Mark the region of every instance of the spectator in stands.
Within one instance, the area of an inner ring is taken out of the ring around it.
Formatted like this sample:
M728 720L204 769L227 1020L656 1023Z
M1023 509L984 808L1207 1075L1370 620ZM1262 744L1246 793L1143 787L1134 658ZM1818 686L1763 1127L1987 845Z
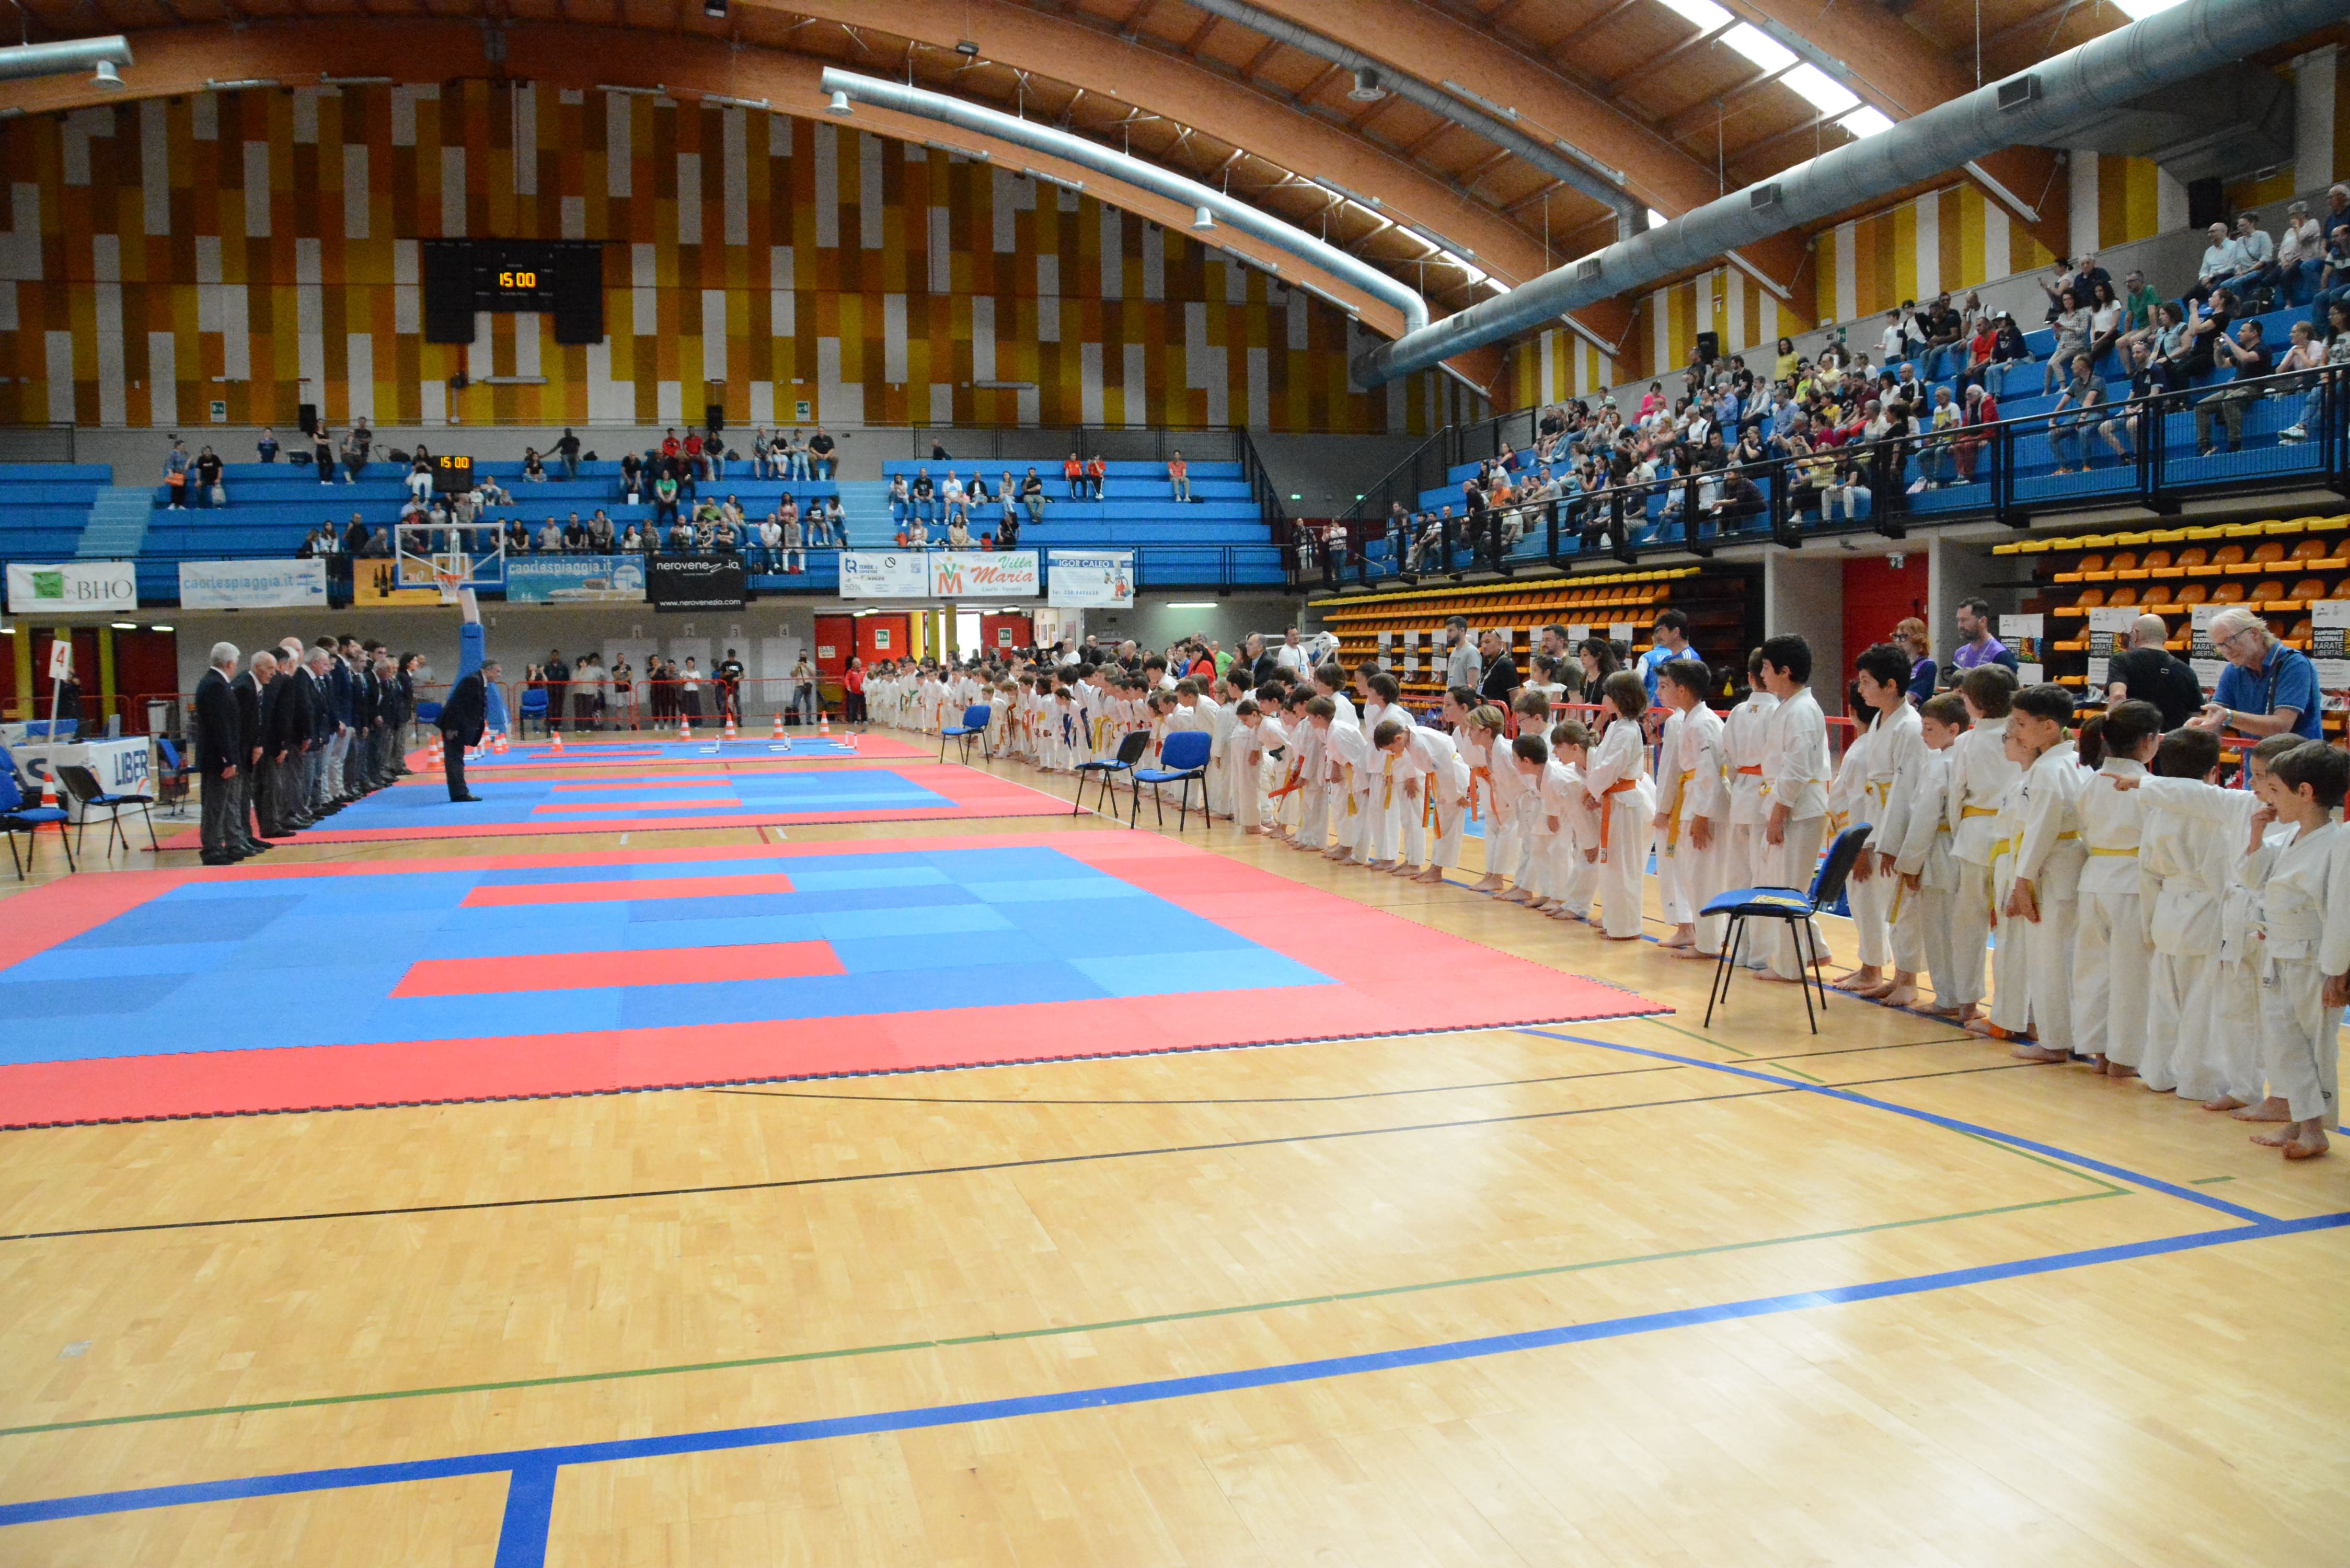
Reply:
M2088 305L2091 319L2087 351L2093 364L2102 363L2107 351L2113 348L2126 328L2126 311L2110 285L2100 283L2092 286Z
M969 532L967 515L959 513L952 517L948 525L946 539L947 547L954 549L965 549L971 547L972 540Z
M341 446L341 457L347 483L356 483L360 479L369 462L372 433L366 431L364 422L355 422L346 434Z
M819 426L807 440L808 478L819 481L830 481L837 472L836 445L834 440Z
M2283 304L2293 306L2306 305L2314 299L2324 264L2324 238L2316 223L2310 217L2307 202L2296 201L2289 204L2278 239L2274 264L2284 294Z
M2281 278L2275 265L2276 247L2271 236L2259 227L2259 213L2248 211L2239 213L2233 236L2244 260L2238 275L2231 282L2248 311L2256 312L2272 305Z
M621 470L621 493L624 503L633 505L640 504L646 488L643 478L644 465L633 452L624 453L620 462Z
M2198 400L2194 412L2199 458L2215 455L2212 424L2215 417L2224 425L2230 452L2241 450L2244 414L2271 389L2244 385L2271 374L2272 358L2263 346L2260 322L2248 319L2241 324L2235 340L2221 333L2211 337L2215 366L2233 370L2236 383Z
M926 524L937 515L935 509L936 485L926 466L919 468L910 489L911 517L914 522Z
M887 501L892 528L902 528L910 514L911 504L910 491L905 476L900 473L891 475L888 482Z
M665 515L674 524L681 521L679 507L679 486L675 474L665 470L653 486L654 522L657 526Z
M1958 422L1959 432L1952 450L1959 484L1970 484L1975 482L1975 466L1999 419L1997 403L1985 386L1979 383L1967 386L1964 408Z
M1965 352L1966 327L1959 312L1952 307L1949 293L1939 293L1931 307L1924 313L1925 337L1922 349L1925 379L1939 380L1953 369L1950 359Z
M568 691L572 675L571 668L566 663L557 649L550 649L548 657L541 668L541 677L547 692L546 723L553 730L562 730L568 711Z
M355 513L342 534L339 553L348 556L359 556L365 554L369 540L369 529L359 515Z
M194 483L193 460L187 452L182 439L173 436L167 454L164 468L164 483L167 492L167 510L185 509L188 488Z
M225 493L221 483L224 468L222 461L208 444L201 448L193 464L192 478L192 502L195 506L206 508L225 503Z
M321 485L331 485L334 478L334 449L328 426L323 420L315 424L312 432L314 467Z
M790 480L806 480L808 476L808 453L806 442L800 431L795 430L787 437L779 435L776 444L776 453L783 471L782 477Z
M1020 499L1031 524L1041 524L1046 501L1044 485L1035 468L1030 466L1020 486Z
M2327 307L2337 299L2350 296L2350 223L2335 223L2328 230L2326 246L2317 295L2313 301L2313 320L2323 319Z
M362 554L370 558L390 558L394 553L389 527L380 525L369 535Z
M786 575L799 575L804 568L803 531L796 508L787 494L775 515L776 535L781 554L781 569Z
M1086 472L1093 500L1097 502L1106 498L1107 464L1101 455L1097 453L1087 464Z
M633 555L645 553L646 546L644 537L636 522L630 521L619 543L619 551L623 554Z
M2056 339L2043 372L2043 395L2051 392L2088 344L2092 324L2092 315L2070 288L2060 293L2058 307L2051 318Z
M691 554L695 546L695 530L692 522L685 516L674 515L668 535L668 545L671 551L677 554Z
M1187 463L1178 449L1172 454L1167 464L1167 472L1173 501L1187 504L1191 499Z
M588 524L588 546L591 553L601 556L612 554L615 544L614 525L603 509L598 508Z
M420 503L428 504L433 486L432 474L427 462L420 457L413 463L404 481L408 494Z
M321 545L321 529L314 527L307 535L296 550L296 558L305 559L319 557L328 553Z
M1086 481L1085 466L1077 452L1072 450L1063 465L1066 493L1069 500L1077 501L1085 499Z
M2116 349L2120 367L2129 380L2129 395L2117 410L2109 401L2106 413L2097 425L2097 435L2119 460L2134 461L2141 414L2158 389L2150 346L2146 340L2126 336ZM2163 307L2176 314L2176 307L2166 304Z
M527 553L530 547L530 536L526 524L517 516L508 520L504 528L504 547L510 553Z
M560 527L552 516L547 516L534 543L536 551L544 554L556 554L561 552L563 545L563 538Z
M526 447L522 464L522 478L528 483L545 483L547 477L542 459L535 448Z
M581 442L572 430L567 427L562 436L555 445L565 480L572 480L577 477Z
M256 445L257 461L263 463L274 464L277 460L280 448L272 430L265 427L260 431Z
M2215 222L2210 225L2207 233L2209 243L2199 264L2196 284L2183 296L2186 301L2199 304L2210 298L2214 292L2235 277L2246 268L2247 261L2242 247L2230 234L2227 223Z
M2287 351L2276 360L2275 373L2293 378L2270 389L2272 395L2302 395L2292 423L2279 431L2280 444L2295 444L2308 440L2306 418L2311 407L2306 394L2316 382L2316 376L2298 373L2320 370L2328 363L2328 352L2309 322L2298 319L2290 325Z
M575 512L570 514L564 526L561 536L563 552L568 555L585 555L588 549L588 532L582 522Z

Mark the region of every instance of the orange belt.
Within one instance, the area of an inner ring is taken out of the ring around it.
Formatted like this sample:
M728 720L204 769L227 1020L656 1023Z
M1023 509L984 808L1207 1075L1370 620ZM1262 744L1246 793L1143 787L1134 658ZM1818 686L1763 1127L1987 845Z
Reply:
M1490 766L1471 766L1471 776L1467 801L1469 817L1472 821L1481 821L1478 780L1482 779L1490 784L1492 777Z
M1603 860L1607 856L1610 836L1612 810L1603 799L1600 810L1600 845ZM1638 780L1627 778L1618 780L1601 792L1603 796L1611 796L1636 788Z
M1274 802L1278 802L1303 787L1303 764L1302 760L1293 764L1288 779L1278 788L1272 793L1269 798Z
M1735 768L1735 773L1740 775L1760 777L1763 771L1761 764L1750 764Z

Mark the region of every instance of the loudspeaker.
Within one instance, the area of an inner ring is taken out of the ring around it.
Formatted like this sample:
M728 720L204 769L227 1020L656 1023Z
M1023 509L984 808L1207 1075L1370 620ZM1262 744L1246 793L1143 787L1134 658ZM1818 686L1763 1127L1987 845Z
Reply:
M594 345L604 341L605 330L602 246L584 243L560 245L556 254L555 336L558 345Z
M423 305L423 337L426 342L450 345L473 343L475 333L472 244L468 241L426 241L421 244Z
M1696 348L1700 363L1710 364L1720 356L1720 335L1714 331L1705 331L1696 335Z
M298 405L297 419L300 431L306 436L315 435L318 421L318 410L316 403L303 403Z
M723 403L712 402L706 405L705 415L705 430L709 434L715 435L723 431L724 428L725 414Z
M2189 182L2186 186L2189 207L2188 228L2197 230L2208 229L2211 223L2230 222L2222 180L2217 177Z

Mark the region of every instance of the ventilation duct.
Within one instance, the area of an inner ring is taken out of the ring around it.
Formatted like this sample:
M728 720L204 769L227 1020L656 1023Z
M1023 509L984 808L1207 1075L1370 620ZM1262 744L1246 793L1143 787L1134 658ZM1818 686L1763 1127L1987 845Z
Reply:
M2215 67L2286 43L2342 20L2345 0L2189 0L2178 5L1773 177L1768 186L1742 190L1599 252L1605 280L1586 278L1575 263L1358 357L1352 367L1358 386L1374 386L1554 320L1575 308L1650 284L1690 267L1719 263L1731 250L1882 198L2002 149L2018 145L2070 146L2069 132L2150 93L2203 76Z
M1038 121L1016 118L953 97L827 67L820 78L821 90L831 95L837 112L844 112L852 100L961 128L1065 160L1156 194L1192 210L1195 228L1201 213L1324 271L1399 312L1408 336L1427 330L1430 316L1424 298L1402 283L1353 255L1197 181Z
M96 70L99 65L128 66L133 63L131 48L124 36L0 47L0 79L16 79Z
M1195 6L1355 73L1357 85L1350 96L1359 98L1366 81L1465 128L1617 213L1619 236L1639 232L1645 221L1646 204L1623 189L1621 172L1602 169L1591 161L1568 156L1508 123L1503 118L1409 75L1401 73L1316 32L1242 0L1189 0Z

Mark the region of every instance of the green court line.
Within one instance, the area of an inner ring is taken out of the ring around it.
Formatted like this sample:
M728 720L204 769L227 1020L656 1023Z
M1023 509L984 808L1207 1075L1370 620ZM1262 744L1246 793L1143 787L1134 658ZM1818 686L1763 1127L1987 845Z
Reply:
M1730 1053L1742 1058L1751 1058L1751 1054L1721 1041L1664 1023L1661 1019L1651 1015L1638 1015L1635 1021L1646 1022L1688 1038Z
M1762 1064L1794 1076L1822 1086L1828 1086L1826 1081L1788 1065L1782 1059L1765 1059Z
M1001 1344L1378 1299L1434 1291L1534 1280L1617 1267L1744 1251L2022 1212L2133 1194L2128 1189L2059 1165L2064 1173L2096 1182L2101 1190L1970 1210L1822 1231L1347 1292L1049 1327L658 1366L449 1386L268 1401L0 1428L0 1438L218 1417L766 1367L905 1352Z
M2200 1179L2193 1179L2189 1185L2210 1185L2231 1182L2236 1179L2230 1174Z

